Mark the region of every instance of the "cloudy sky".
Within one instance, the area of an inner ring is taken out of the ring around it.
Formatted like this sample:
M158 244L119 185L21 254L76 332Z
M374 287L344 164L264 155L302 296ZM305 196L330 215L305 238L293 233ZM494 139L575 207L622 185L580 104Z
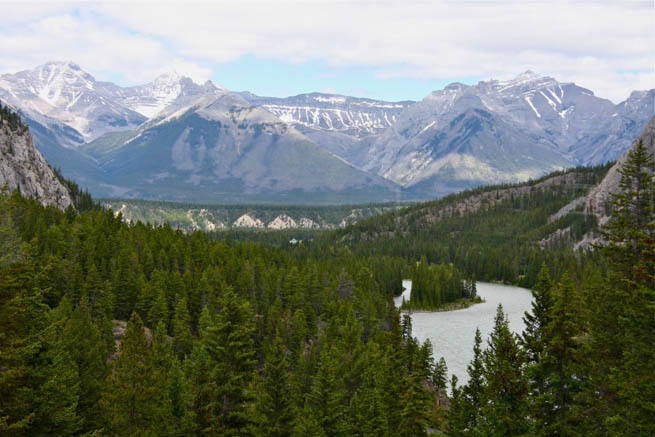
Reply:
M161 73L173 70L200 80L210 79L229 90L247 90L262 95L284 96L313 91L332 92L390 100L417 99L456 80L469 84L492 78L507 79L529 69L565 81L572 81L614 101L624 100L631 90L655 88L655 4L653 0L637 1L509 1L480 0L426 1L298 1L254 1L244 0L201 2L126 1L115 2L0 1L3 16L0 31L0 74L32 68L49 60L72 60L99 79L129 85L148 82Z

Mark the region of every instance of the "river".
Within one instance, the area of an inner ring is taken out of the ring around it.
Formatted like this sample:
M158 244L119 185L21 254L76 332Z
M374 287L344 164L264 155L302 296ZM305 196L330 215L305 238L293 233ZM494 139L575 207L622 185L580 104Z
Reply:
M440 312L412 312L413 335L422 343L429 338L433 346L435 361L444 356L450 374L456 374L461 385L468 380L467 367L473 357L473 346L476 327L480 329L483 340L483 350L487 345L487 340L493 329L495 315L498 304L502 303L504 310L508 316L510 329L516 333L520 333L524 330L523 313L531 309L532 295L531 291L523 288L492 283L476 282L478 294L486 301L465 309ZM395 306L400 306L403 298L408 299L411 292L411 280L404 280L402 285L406 288L402 295L394 298Z

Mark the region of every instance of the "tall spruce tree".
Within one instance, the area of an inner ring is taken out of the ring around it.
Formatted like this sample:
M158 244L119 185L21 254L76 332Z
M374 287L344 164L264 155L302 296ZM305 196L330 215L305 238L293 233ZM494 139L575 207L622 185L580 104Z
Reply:
M585 421L586 430L600 433L642 435L655 434L652 417L655 412L655 383L653 379L652 364L655 360L655 256L654 227L655 211L655 161L641 140L635 149L631 150L625 163L619 171L621 176L619 191L613 195L613 210L603 234L607 242L602 251L609 265L607 284L590 296L591 311L590 328L591 339L587 359L591 368L585 383L585 388L579 398L581 414Z
M285 347L281 334L279 332L266 354L261 384L261 392L257 400L259 435L273 437L290 436L294 426L294 418L289 375L290 368L287 355L289 354Z
M345 387L343 385L343 381L339 376L340 371L339 364L334 357L336 354L335 347L325 344L324 349L320 355L320 360L317 371L306 399L306 404L321 430L328 436L339 436L346 435L346 424L344 398L346 399Z
M546 330L552 317L553 303L552 290L553 286L548 267L543 263L537 277L537 282L532 289L533 300L531 312L526 312L523 318L525 326L521 339L521 343L526 354L526 367L525 371L529 381L531 413L534 418L543 417L549 414L548 410L542 410L546 405L542 402L532 402L546 391L546 385L547 371L546 367L540 365L546 344L548 340Z
M73 312L65 324L59 340L65 352L71 359L79 381L79 401L77 405L77 413L82 421L80 430L87 432L102 428L99 412L99 405L108 371L107 361L109 353L100 328L92 321L89 305L84 298Z
M466 428L470 430L476 429L482 406L484 405L484 398L485 394L484 389L484 367L482 347L482 338L480 330L476 328L473 351L474 355L472 361L467 367L467 371L469 378L468 383L462 388L463 403L466 410L463 415L466 417Z
M112 434L123 435L155 435L162 431L161 415L162 401L163 394L160 389L154 368L152 346L147 340L143 324L138 314L133 313L126 326L125 333L119 348L118 355L109 378L105 393L102 400L103 408L106 414L106 427Z
M516 337L509 329L508 321L500 303L494 321L494 329L489 338L488 347L483 354L485 386L485 402L482 408L482 418L475 428L484 435L506 435L516 436L523 435L529 432L527 395L528 391L527 379L523 373L524 355L518 344Z
M409 374L404 378L405 388L405 392L402 398L403 406L400 417L399 435L410 436L423 436L427 435L427 427L429 419L430 396L424 385L425 381L424 376L418 371Z
M202 430L203 432L235 436L248 435L252 430L254 418L249 414L249 405L254 401L250 386L253 380L255 367L254 325L252 311L247 300L239 298L232 289L228 287L219 300L220 311L203 333L201 341L209 359L211 386L208 396L208 404L203 407L206 412L208 427Z
M568 275L564 274L555 291L553 308L550 319L543 335L544 345L541 358L536 365L536 372L543 378L542 385L537 392L531 393L536 412L536 428L539 435L552 436L573 435L575 428L575 420L572 413L573 399L580 388L580 380L579 353L580 341L578 337L582 331L582 324L580 306L580 302L575 285Z

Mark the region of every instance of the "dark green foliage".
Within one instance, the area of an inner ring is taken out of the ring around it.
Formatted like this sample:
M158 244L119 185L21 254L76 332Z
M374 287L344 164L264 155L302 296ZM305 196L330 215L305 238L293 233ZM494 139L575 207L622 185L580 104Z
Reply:
M100 209L100 205L92 199L91 195L88 190L82 188L75 182L64 177L59 168L52 168L53 172L62 185L66 187L73 201L74 208L80 211L86 211L94 209Z
M207 427L201 430L209 434L243 435L252 423L252 416L247 412L248 403L252 401L251 385L255 366L254 329L252 321L253 316L249 303L238 298L232 289L227 288L219 302L220 312L212 317L212 321L201 335L200 342L208 357L211 370L209 377L211 386L208 394L209 402L201 407L205 414Z
M532 396L536 408L537 428L540 434L547 435L571 435L575 429L575 419L572 413L573 399L580 389L580 378L579 353L580 341L579 336L582 330L582 323L580 301L574 284L569 276L565 274L554 293L554 301L549 321L543 331L543 341L544 347L536 364L535 374L540 376L541 387Z
M0 101L0 122L6 122L11 130L27 131L27 125L23 123L19 115L15 112L11 110L8 106L4 105Z
M288 352L284 346L280 335L278 335L267 352L266 360L264 364L260 393L257 402L257 409L259 414L258 435L274 437L281 437L290 435L294 425L294 419L290 380L289 379L290 366L288 360Z
M529 432L528 413L528 382L523 372L524 355L514 334L509 331L508 321L501 305L499 304L495 320L494 330L490 336L487 349L483 354L483 376L485 384L484 393L484 402L481 409L482 419L475 425L484 435L507 435L516 436L525 434Z
M481 416L481 408L486 403L485 398L485 382L483 373L482 338L479 329L476 329L474 345L474 357L467 369L469 380L467 384L461 388L456 387L456 377L453 375L451 405L448 416L448 426L449 434L457 436L473 430L477 429Z
M579 412L587 430L594 430L604 434L619 435L624 433L634 435L647 435L655 433L652 417L655 412L655 382L653 378L652 364L655 360L655 282L654 205L655 193L653 173L655 169L653 158L641 141L631 152L621 170L620 191L614 195L612 215L603 232L607 242L601 249L609 265L607 280L589 286L588 300L590 308L589 330L590 340L584 356L590 369L578 401L581 405Z
M254 237L278 245L247 242L245 236L212 238L199 232L186 234L168 227L124 223L109 210L57 211L16 195L0 197L0 243L7 254L0 264L0 435L75 435L99 431L111 435L347 435L368 436L425 435L428 428L448 430L449 435L652 435L653 397L653 274L655 267L651 219L613 219L608 230L609 249L575 255L562 245L539 247L534 243L560 224L579 225L575 233L594 227L576 214L553 226L546 218L601 175L602 169L579 172L561 186L508 198L481 211L442 217L427 228L420 223L421 207L409 207L412 219L405 221L400 213L356 227L379 236L356 244L346 236L352 229L287 248L278 237ZM431 345L414 339L408 314L401 319L390 298L402 291L402 278L413 275L416 297L430 306L473 294L475 277L534 285L535 305L525 317L527 329L519 342L500 309L486 352L478 331L467 385L452 384L450 403L444 400L446 364L435 362ZM112 326L117 329L130 317L119 350L115 350ZM401 228L375 231L370 225L396 221ZM642 201L636 215L652 216L650 204ZM617 198L616 215L632 200ZM653 189L644 175L640 181L646 192ZM433 203L441 208L462 196ZM444 415L436 399L451 407ZM404 235L397 243L386 231ZM425 260L415 263L424 248ZM548 271L559 285L553 288Z
M143 324L139 316L134 312L125 328L125 333L120 345L117 357L107 382L106 389L102 402L103 409L106 413L106 427L112 433L122 435L152 435L160 433L167 426L167 412L164 406L165 393L162 389L159 371L155 365L155 358L152 343L147 340Z
M108 366L107 359L109 355L102 331L102 327L96 325L93 321L87 300L83 299L73 311L63 326L63 330L59 335L62 349L71 361L79 383L78 389L79 399L77 406L77 414L80 418L82 431L89 431L102 428L102 421L98 414L100 400L104 387L104 381L108 374Z
M549 407L543 402L535 400L547 390L548 369L542 365L542 357L548 341L547 328L551 320L553 308L553 301L552 292L553 284L547 267L544 263L539 273L536 284L532 289L533 299L531 312L526 312L524 316L525 329L522 335L521 343L526 353L526 375L529 379L532 414L536 417L543 418L549 414Z
M420 262L416 263L412 273L412 290L409 302L403 303L403 308L408 309L434 310L440 308L445 305L458 301L461 299L471 300L475 299L474 282L465 281L461 273L452 265L429 265L424 256Z
M399 429L399 435L408 436L423 436L427 435L427 429L429 414L430 398L424 387L425 380L420 373L411 373L405 377L405 382L406 390L402 399L403 408L401 414L401 419Z
M551 174L537 180L519 184L482 187L452 195L430 202L417 204L397 211L369 218L339 231L314 244L315 250L325 250L323 244L340 246L347 245L354 255L386 255L399 257L418 262L424 255L429 263L443 265L453 264L464 276L481 281L500 281L531 288L535 283L542 264L546 263L554 277L559 278L564 271L571 271L574 266L581 272L586 264L599 262L593 257L579 259L571 248L573 242L580 240L584 234L597 228L595 216L583 213L580 208L555 221L549 218L572 201L584 195L602 180L610 165L591 168L578 168ZM547 251L540 247L541 240L549 238L556 230L569 228L570 233L547 241Z

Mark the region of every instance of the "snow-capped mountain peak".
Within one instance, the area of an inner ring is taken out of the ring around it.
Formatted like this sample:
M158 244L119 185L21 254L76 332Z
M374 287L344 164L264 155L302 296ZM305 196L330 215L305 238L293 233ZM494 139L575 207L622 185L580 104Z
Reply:
M190 78L173 71L158 76L153 82L144 85L125 88L121 89L119 98L122 103L129 108L149 118L154 117L164 109L180 98L187 97L195 98L205 95L212 95L224 91L224 89L216 86L209 80L202 85Z
M28 90L32 92L51 105L60 109L68 109L78 100L83 92L95 89L95 79L89 74L83 71L80 66L70 61L50 61L42 65L31 71L24 71L16 74L20 82L24 83Z
M114 94L119 87L110 83L98 81L73 61L50 61L33 69L0 76L0 99L19 107L25 116L48 126L63 125L67 126L66 138L58 139L66 146L79 146L79 138L89 141L111 130L130 129L143 122L144 117L116 101Z

